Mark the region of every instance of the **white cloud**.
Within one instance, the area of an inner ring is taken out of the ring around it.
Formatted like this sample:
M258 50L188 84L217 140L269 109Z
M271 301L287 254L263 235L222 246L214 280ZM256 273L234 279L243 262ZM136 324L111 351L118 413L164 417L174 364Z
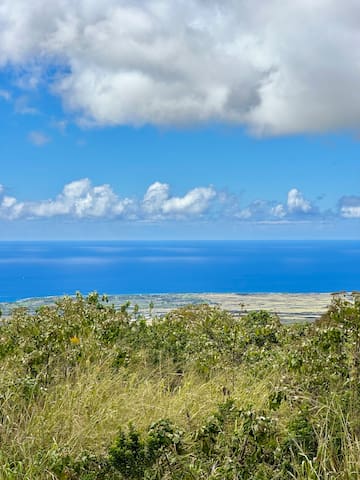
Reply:
M157 182L149 187L143 199L143 210L151 216L177 216L200 215L206 211L210 205L210 201L216 196L216 192L213 187L198 187L188 192L182 197L170 197L170 185Z
M246 207L248 208L245 208L236 213L235 212L235 217L239 219L244 220L250 219L253 215L253 212L251 208L250 207Z
M341 215L345 218L360 218L360 206L343 206L341 210Z
M315 207L309 200L305 199L301 191L300 192L296 187L288 191L286 204L278 203L271 207L270 212L271 215L280 219L285 219L285 217L300 217L305 215L318 213Z
M170 189L168 184L164 184L159 182L155 182L150 186L144 196L143 203L143 208L145 212L151 215L158 213L162 213L162 207L164 203L168 200L169 196L169 191Z
M268 200L258 199L243 207L239 208L239 199L233 195L218 191L213 186L192 188L181 196L172 196L169 184L159 182L155 182L148 187L143 197L120 197L109 184L93 185L87 177L66 184L56 197L40 201L21 201L7 194L6 190L0 183L0 219L12 220L61 217L76 219L115 219L136 222L150 221L187 220L199 219L216 222L222 219L247 222L279 224L330 221L340 218L353 219L360 218L360 196L344 196L339 201L337 214L334 210L320 211L296 188L289 190L287 202L283 204ZM233 202L233 209L229 203Z
M51 141L51 138L47 135L40 131L31 131L28 135L28 140L34 145L39 147L43 146Z
M4 191L0 189L0 203L0 218L14 219L18 218L20 214L23 207L23 204L17 202L16 198L10 196L4 195L3 196Z
M2 200L1 206L5 209L9 209L13 207L16 203L16 198L7 196L4 196L4 197Z
M65 185L61 194L54 200L27 204L25 209L28 215L36 217L50 217L60 215L68 215L77 218L96 217L94 218L122 216L131 207L132 201L126 198L121 201L107 184L93 187L89 179L85 178Z
M339 211L341 216L345 218L360 218L360 197L354 196L345 196L340 199L339 204Z
M313 208L310 202L304 198L302 193L298 189L294 188L288 192L287 208L289 213L310 213L313 209Z
M273 202L268 201L259 199L252 202L246 207L235 213L235 217L241 220L253 220L251 221L260 220L266 218L268 218L271 214Z
M283 204L279 204L272 208L271 213L276 217L281 218L285 217L287 212L286 213L286 209Z
M0 66L21 66L25 74L17 81L33 88L41 81L50 82L53 91L62 97L65 105L79 115L83 123L103 125L137 124L173 125L215 121L243 124L258 134L280 134L323 131L351 127L358 128L360 123L360 51L353 46L360 44L358 4L355 0L344 2L334 0L308 1L254 0L250 2L230 0L172 0L105 0L98 2L91 0L32 0L2 0L0 7ZM49 64L58 66L58 72L49 79Z
M288 192L286 203L280 203L269 200L258 199L252 202L246 207L234 212L234 217L243 220L248 220L260 222L266 222L270 221L274 223L274 217L276 217L276 223L282 223L290 221L299 221L310 214L318 214L320 213L309 200L305 199L302 193L298 189L294 188Z
M131 198L120 198L109 185L105 184L97 186L93 186L89 179L85 178L65 184L61 193L54 199L36 202L20 202L14 197L6 196L3 188L0 184L0 218L14 219L25 218L49 218L59 216L65 216L79 219L90 218L123 218L128 220L178 218L184 218L202 215L208 208L212 199L217 195L213 187L198 187L188 192L182 197L171 197L169 185L156 182L150 186L141 202Z

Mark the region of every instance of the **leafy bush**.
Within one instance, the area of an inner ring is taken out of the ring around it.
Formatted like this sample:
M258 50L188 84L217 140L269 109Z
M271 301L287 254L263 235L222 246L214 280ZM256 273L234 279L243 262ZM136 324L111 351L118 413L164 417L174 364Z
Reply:
M282 326L277 317L267 312L251 312L240 317L207 305L189 306L175 310L164 317L149 319L127 303L118 309L96 293L86 296L64 297L51 306L41 307L33 315L23 308L17 309L0 325L0 478L105 480L126 479L259 479L339 479L360 478L360 422L358 414L360 406L360 301L358 296L351 301L335 298L327 313L313 324Z

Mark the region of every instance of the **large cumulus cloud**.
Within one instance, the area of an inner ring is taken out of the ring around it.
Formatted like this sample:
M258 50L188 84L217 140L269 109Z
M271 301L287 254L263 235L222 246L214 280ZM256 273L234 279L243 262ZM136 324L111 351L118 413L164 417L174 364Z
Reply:
M242 124L257 134L280 134L327 131L342 128L358 128L360 121L360 49L360 9L357 1L320 0L316 1L246 0L105 0L98 2L91 0L32 0L3 0L0 4L0 66L22 71L23 81L34 87L39 82L47 82L51 90L62 98L66 108L75 113L80 122L99 125L144 124L167 125L195 124L212 121Z

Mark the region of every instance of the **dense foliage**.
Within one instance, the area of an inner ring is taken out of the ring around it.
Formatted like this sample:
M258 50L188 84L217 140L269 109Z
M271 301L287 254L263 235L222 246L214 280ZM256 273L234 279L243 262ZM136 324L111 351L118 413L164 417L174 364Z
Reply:
M360 479L360 302L356 297L351 302L337 296L324 317L311 324L281 325L276 316L263 311L251 312L240 317L207 305L190 306L173 311L162 318L149 318L127 303L117 310L95 292L87 296L63 297L52 307L41 307L34 315L23 309L15 309L9 318L3 319L0 329L0 479L78 479L83 480L110 479L259 479Z

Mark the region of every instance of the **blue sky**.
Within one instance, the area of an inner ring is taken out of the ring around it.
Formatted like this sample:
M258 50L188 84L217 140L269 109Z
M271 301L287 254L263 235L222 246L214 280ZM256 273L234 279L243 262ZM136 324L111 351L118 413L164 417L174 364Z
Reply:
M308 2L296 1L287 7L278 1L243 3L189 0L186 10L182 2L109 0L99 6L90 0L59 2L5 0L0 11L0 239L191 239L360 238L360 161L358 128L360 121L360 55L354 45L360 40L354 12L359 8L352 2L340 8L336 2L323 0L315 10ZM331 37L318 32L334 31Z

